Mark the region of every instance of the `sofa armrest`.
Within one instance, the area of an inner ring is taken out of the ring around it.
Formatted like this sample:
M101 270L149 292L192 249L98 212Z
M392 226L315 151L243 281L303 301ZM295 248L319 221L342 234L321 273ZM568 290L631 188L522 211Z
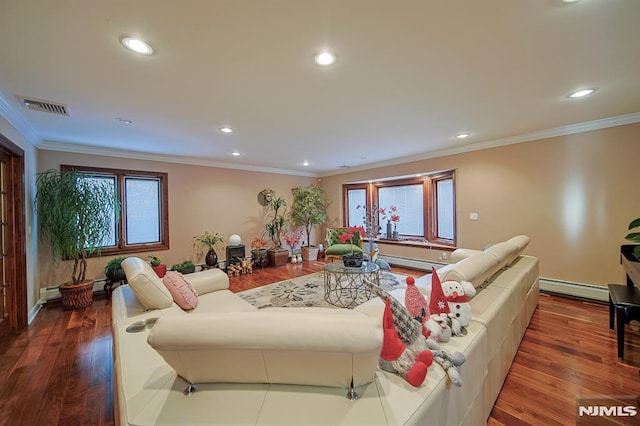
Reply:
M219 269L215 268L207 270L184 275L185 280L194 287L198 295L201 295L215 291L227 289L229 288L229 279L226 273Z
M353 380L354 387L370 382L374 379L382 341L381 321L356 311L344 310L337 315L337 310L329 308L308 308L298 311L287 308L271 308L250 312L238 312L161 317L148 335L148 342L181 377L191 383L276 383L327 386L348 388Z

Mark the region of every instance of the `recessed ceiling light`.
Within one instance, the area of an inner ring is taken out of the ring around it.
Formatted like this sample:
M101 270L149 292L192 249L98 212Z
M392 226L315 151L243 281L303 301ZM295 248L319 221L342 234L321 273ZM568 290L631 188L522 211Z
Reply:
M232 154L234 156L240 156L240 153L237 151L233 151Z
M579 0L563 0L563 2L568 3L572 3L577 1Z
M224 133L232 133L233 131L234 130L229 127L223 127L219 128L220 131Z
M309 162L307 161L305 161L301 164L303 164L303 166L309 166Z
M136 53L144 55L149 55L153 54L153 48L149 44L142 40L138 38L132 37L123 37L121 41L124 46L128 49Z
M456 138L460 139L464 139L470 136L470 134L468 133L458 133L460 134L456 135Z
M124 118L116 118L116 120L122 124L132 124L132 120L131 120Z
M569 98L581 98L592 94L597 90L595 89L590 88L588 89L582 89L574 92L568 95Z
M335 55L327 51L324 51L315 56L315 62L319 65L323 66L327 66L332 64L334 63L336 59Z

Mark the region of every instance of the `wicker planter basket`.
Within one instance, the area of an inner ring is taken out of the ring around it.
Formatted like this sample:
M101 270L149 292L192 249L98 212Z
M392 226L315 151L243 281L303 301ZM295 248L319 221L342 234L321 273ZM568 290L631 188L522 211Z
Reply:
M68 310L77 309L89 306L93 304L93 287L94 281L91 280L77 285L71 285L65 284L58 286L62 297L63 310Z

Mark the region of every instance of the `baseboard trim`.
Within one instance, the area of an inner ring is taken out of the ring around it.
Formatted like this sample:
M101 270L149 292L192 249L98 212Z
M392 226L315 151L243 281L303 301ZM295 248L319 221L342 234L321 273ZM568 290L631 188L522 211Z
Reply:
M45 287L40 289L40 299L39 303L42 302L42 304L46 303L53 300L57 300L61 299L61 295L58 286L53 286L51 287ZM94 294L98 292L104 291L105 279L102 279L94 281L93 292Z
M35 319L37 315L40 311L44 303L44 302L41 298L30 311L29 311L27 320L28 320L27 324L30 326Z
M605 287L582 283L572 282L540 277L539 282L541 291L567 296L584 299L587 299L608 302L608 289Z

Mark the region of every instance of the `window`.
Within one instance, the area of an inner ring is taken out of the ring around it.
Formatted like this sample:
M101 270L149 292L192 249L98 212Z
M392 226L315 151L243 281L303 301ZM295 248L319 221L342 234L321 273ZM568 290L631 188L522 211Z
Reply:
M396 207L400 220L394 223L400 238L406 240L425 239L429 241L447 245L455 245L456 236L455 229L455 195L454 172L449 171L424 177L410 179L388 180L367 184L347 184L342 187L345 200L344 222L349 226L363 225L363 210L357 206L366 206L368 210L373 206L385 209L385 215L379 214L379 223L382 233L386 233L386 225L390 217L390 206Z
M160 173L62 165L62 170L68 170L73 169L86 174L87 179L101 180L113 186L121 205L119 218L113 217L113 229L105 239L101 250L102 254L114 254L145 251L152 251L169 248L167 193L167 173Z

